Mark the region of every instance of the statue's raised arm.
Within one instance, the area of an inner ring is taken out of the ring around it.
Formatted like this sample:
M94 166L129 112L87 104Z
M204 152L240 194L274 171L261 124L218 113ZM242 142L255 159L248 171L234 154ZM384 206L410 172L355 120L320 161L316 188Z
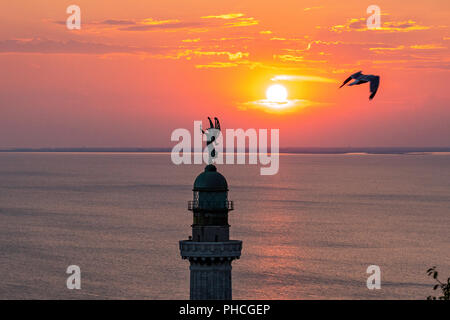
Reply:
M221 134L220 129L220 123L217 117L214 117L214 125L210 117L208 117L209 125L210 123L210 128L204 130L200 127L202 133L206 135L206 143L209 151L208 164L212 164L214 160L217 156L217 153L214 147L214 143L217 144L216 140L220 135Z

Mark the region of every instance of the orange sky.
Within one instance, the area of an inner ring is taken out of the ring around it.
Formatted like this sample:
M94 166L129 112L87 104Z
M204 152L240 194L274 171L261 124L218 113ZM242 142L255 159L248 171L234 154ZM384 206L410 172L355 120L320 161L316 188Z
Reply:
M450 106L447 92L450 73L449 33L450 1L300 1L223 1L75 0L1 1L0 20L0 147L135 147L171 147L170 134L176 128L192 128L194 120L206 120L206 116L218 116L225 128L279 128L281 147L300 146L450 146ZM268 86L275 83L284 84L294 105L281 111L258 106ZM359 70L381 76L381 86L374 100L368 101L369 85L336 89L347 76ZM68 30L65 25L67 7L72 4L80 5L82 18L81 30ZM367 6L377 4L382 11L381 30L367 30Z

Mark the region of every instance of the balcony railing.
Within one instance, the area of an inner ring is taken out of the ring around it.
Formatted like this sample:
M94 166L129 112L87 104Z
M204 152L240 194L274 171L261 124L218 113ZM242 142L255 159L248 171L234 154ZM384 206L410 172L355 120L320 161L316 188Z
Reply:
M204 261L208 259L215 260L215 259L224 260L224 259L229 260L239 259L241 255L242 247L242 241L238 240L229 240L222 242L195 242L191 240L183 240L179 242L180 252L183 259L198 260L202 260Z
M226 201L203 200L199 201L200 200L195 200L193 201L189 201L188 204L188 210L192 211L193 210L227 210L229 211L234 210L234 206L233 201L229 201L225 200Z

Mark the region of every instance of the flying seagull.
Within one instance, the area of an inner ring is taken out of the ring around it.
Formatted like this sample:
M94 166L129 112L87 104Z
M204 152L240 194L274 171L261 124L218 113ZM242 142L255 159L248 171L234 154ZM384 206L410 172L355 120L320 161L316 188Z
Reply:
M377 92L379 85L380 77L375 75L366 75L362 74L362 71L360 71L356 73L347 78L339 88L343 87L346 84L352 79L356 80L349 84L347 86L358 85L365 83L370 82L370 90L371 94L369 98L371 101Z

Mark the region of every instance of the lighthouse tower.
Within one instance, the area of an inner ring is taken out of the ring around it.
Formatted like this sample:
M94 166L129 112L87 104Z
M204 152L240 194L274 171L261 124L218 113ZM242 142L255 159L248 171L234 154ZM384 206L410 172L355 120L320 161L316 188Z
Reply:
M228 211L233 210L233 202L228 200L228 185L224 176L218 172L216 167L211 164L206 166L204 171L195 179L193 190L193 201L188 202L188 209L193 212L192 237L188 240L180 241L180 251L182 259L188 259L190 263L190 300L232 300L232 289L231 264L233 260L241 257L242 241L229 239Z

